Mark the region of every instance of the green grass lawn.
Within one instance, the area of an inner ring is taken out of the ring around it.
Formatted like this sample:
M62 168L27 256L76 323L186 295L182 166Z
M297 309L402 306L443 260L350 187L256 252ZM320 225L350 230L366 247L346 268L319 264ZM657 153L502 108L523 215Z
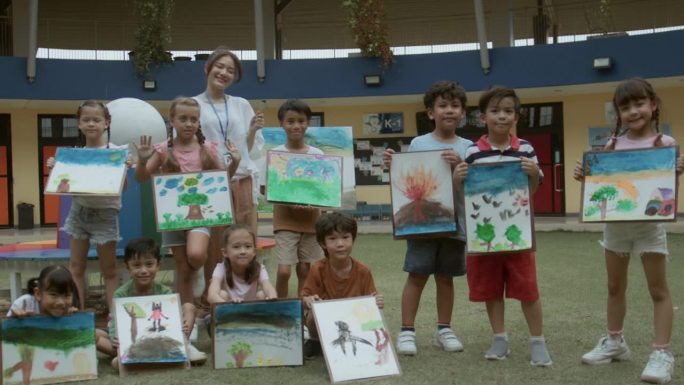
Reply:
M434 280L425 287L416 323L418 342L418 355L414 357L399 357L403 376L380 380L373 383L412 384L608 384L639 383L639 376L648 358L653 335L652 308L640 260L634 257L631 268L625 335L634 355L630 361L594 367L580 364L581 355L592 348L605 330L606 285L602 249L598 243L601 233L539 232L537 236L537 258L538 278L543 306L546 339L554 364L549 368L534 368L529 365L529 337L519 304L515 301L507 301L507 326L512 354L505 361L488 361L482 358L490 343L491 332L483 304L468 302L465 277L455 279L456 295L452 327L465 346L465 352L447 354L431 345L436 317ZM329 381L324 359L307 361L303 367L213 370L210 363L186 371L177 370L119 378L104 359L100 361L100 378L83 384L251 384L323 384ZM406 242L392 240L391 235L359 235L352 255L371 267L378 291L385 295L385 318L394 340L400 324L400 298L406 274L402 270ZM682 328L678 326L682 308L684 282L681 278L684 268L679 253L684 247L684 235L670 235L669 246L674 255L668 273L675 311L675 324L672 340L673 352L679 365L682 355ZM211 342L203 331L197 347L206 352L211 351ZM267 264L271 273L275 264L271 258ZM293 273L290 292L294 293L295 279ZM676 370L673 384L682 378Z

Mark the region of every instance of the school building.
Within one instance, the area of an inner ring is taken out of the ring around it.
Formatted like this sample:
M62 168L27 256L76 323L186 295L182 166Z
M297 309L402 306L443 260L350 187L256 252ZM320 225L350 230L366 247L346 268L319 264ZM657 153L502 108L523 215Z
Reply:
M374 146L408 144L411 138L428 130L421 94L437 80L458 81L468 91L468 117L458 134L473 139L486 132L477 120L476 103L482 91L493 85L505 85L518 90L525 112L518 125L517 135L532 141L546 177L534 200L537 215L577 215L581 185L572 179L573 167L583 152L605 140L605 133L613 126L609 104L616 83L634 75L649 79L662 100L661 126L682 143L684 137L684 29L684 3L678 0L639 1L531 0L474 1L396 0L384 2L389 43L395 51L394 63L385 69L379 59L355 55L355 45L341 1L324 0L175 0L170 49L174 56L190 56L191 60L177 60L140 78L125 54L133 48L137 21L132 1L38 0L0 0L0 99L0 227L17 227L20 203L34 204L33 221L38 226L56 223L56 200L41 193L48 174L44 162L58 146L75 145L78 135L74 114L79 103L86 99L112 100L129 97L146 100L166 118L170 100L179 95L196 95L205 89L203 61L192 58L193 53L205 53L222 44L242 54L245 77L226 91L256 103L265 99L267 126L277 126L276 110L283 100L295 97L307 100L325 126L352 126L355 139ZM372 204L390 204L389 188L371 157L359 150L355 156L367 169L357 169L357 200ZM365 125L376 113L395 122L386 130L376 131ZM155 89L143 89L143 80L155 80ZM478 49L478 41L488 42L488 49ZM379 80L378 84L365 84L364 80ZM90 59L60 57L84 55ZM310 55L330 58L295 58ZM597 6L608 2L608 11ZM571 36L575 42L561 42Z

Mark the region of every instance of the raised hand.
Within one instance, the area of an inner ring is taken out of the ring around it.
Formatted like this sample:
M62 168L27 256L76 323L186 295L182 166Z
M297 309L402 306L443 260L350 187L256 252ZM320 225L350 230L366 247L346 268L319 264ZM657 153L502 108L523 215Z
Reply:
M147 136L143 135L144 136L140 136L140 143L138 146L134 141L133 144L138 154L138 158L139 162L144 164L151 158L154 153L154 148L151 142L152 141L151 136Z
M250 125L250 129L253 130L258 130L264 127L264 123L265 121L264 116L262 111L257 111L256 113L251 120Z

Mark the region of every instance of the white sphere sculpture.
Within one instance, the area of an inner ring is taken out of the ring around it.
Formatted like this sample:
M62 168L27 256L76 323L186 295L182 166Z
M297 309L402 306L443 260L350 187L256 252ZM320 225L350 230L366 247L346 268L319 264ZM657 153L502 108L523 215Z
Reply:
M152 137L152 143L158 143L166 140L167 136L166 125L160 113L150 104L142 100L134 98L122 98L111 101L106 105L111 115L111 134L110 141L117 145L129 145L130 152L134 157L138 157L135 148L130 145L132 143L139 144L140 136L144 135Z

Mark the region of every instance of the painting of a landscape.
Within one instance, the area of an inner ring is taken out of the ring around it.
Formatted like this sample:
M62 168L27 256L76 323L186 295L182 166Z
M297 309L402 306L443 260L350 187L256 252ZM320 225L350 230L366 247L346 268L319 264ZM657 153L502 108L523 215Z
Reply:
M676 164L678 153L678 147L656 147L647 149L586 152L583 157L584 179L582 187L581 214L581 222L657 221L674 221L677 211L677 185Z
M341 207L342 189L342 156L303 154L275 151L269 151L267 161L266 198L270 202L296 204L337 208Z
M341 208L346 209L356 209L356 184L354 168L354 146L352 132L352 127L348 126L344 127L316 127L312 126L307 128L305 135L305 143L321 150L324 154L328 155L343 156L342 179L342 199ZM266 127L261 130L265 142L262 150L263 158L265 160L268 151L278 146L286 143L286 135L284 129L280 127ZM265 173L261 172L264 174L264 182L261 184L265 184Z
M2 321L2 373L5 385L22 384L49 384L98 378L95 341L95 324L94 313L82 312L60 317L42 316L38 315L22 318L7 318Z
M469 166L467 177L464 182L466 231L467 245L467 253L491 253L530 250L534 250L534 230L532 202L529 185L529 177L522 170L520 161L506 162L475 164Z
M217 304L213 306L213 356L215 369L255 367L276 366L296 366L303 365L303 356L302 345L303 341L302 306L301 300L297 299L276 300Z
M58 148L55 157L55 164L45 185L45 194L62 195L92 195L115 196L120 195L126 173L126 160L129 153L126 149L67 148Z

